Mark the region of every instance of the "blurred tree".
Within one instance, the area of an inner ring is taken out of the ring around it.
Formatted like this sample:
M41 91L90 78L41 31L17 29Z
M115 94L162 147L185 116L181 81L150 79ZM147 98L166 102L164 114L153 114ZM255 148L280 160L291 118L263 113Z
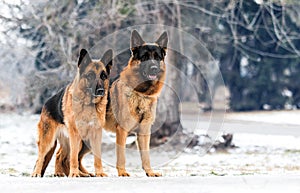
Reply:
M47 2L38 1L34 4L21 1L21 5L10 5L12 16L6 17L0 14L1 22L5 21L8 29L15 32L31 42L32 53L35 57L34 65L35 69L27 78L28 102L37 113L47 97L71 80L75 73L78 50L83 47L90 48L105 36L114 32L134 25L149 24L162 24L176 27L191 34L202 42L218 62L224 77L225 82L230 89L231 95L230 105L233 110L281 109L290 106L300 106L300 88L296 85L300 77L299 54L300 22L298 10L300 6L298 1L288 0L274 0L262 1L258 0L242 1L229 0L207 1L186 0L182 1L173 0L167 1L146 1L138 0L122 1L72 0L55 0ZM191 64L192 69L181 64L189 61L177 52L169 52L169 63L189 76L198 86L198 99L207 103L207 109L211 109L210 93L208 89L208 82L212 83L214 88L218 86L214 81L214 75L204 76L207 70L213 71L209 65L202 62ZM157 113L166 113L168 118L164 123L160 132L155 134L157 138L161 138L172 135L177 129L182 130L179 118L178 98L171 92L164 95L162 99L166 105L175 107L161 110ZM179 91L185 84L184 80L179 79L178 72L171 70L170 84ZM126 64L130 52L125 52L124 56L118 58L118 73ZM180 45L182 37L178 37L178 41L181 50L187 45ZM198 73L200 68L204 74ZM113 45L117 42L108 42ZM123 41L129 43L129 39ZM184 96L184 92L179 92Z
M224 28L223 33L231 33L232 39L231 44L225 52L220 54L220 58L221 66L225 81L229 87L231 92L231 108L234 110L250 110L273 109L282 109L289 105L297 105L296 101L290 99L292 94L295 98L298 93L290 89L295 89L295 76L292 81L290 75L294 73L291 67L299 63L299 27L296 22L300 19L292 21L289 12L294 10L293 6L297 6L293 4L266 2L259 4L254 1L238 1L226 14L227 19L222 21Z
M22 16L14 21L14 28L17 29L22 37L31 41L31 49L36 52L34 65L35 69L27 78L27 92L29 96L29 103L35 112L39 112L45 100L70 81L75 74L77 53L80 47L90 48L94 46L97 47L96 43L108 34L112 34L116 30L135 25L154 23L165 24L170 24L173 26L178 26L178 21L177 16L180 10L174 3L131 1L126 2L122 1L98 1L94 0L90 1L64 0L55 0L50 2L41 2L34 4L27 4L25 3L20 6ZM174 93L169 92L164 99L166 105L174 107L172 108L164 109L168 112L161 112L168 114L166 122L162 127L161 132L157 137L169 136L174 134L178 127L180 131L182 128L179 118L179 101L175 98ZM177 76L178 72L174 71L170 68L169 73L172 81L170 83L173 87L177 87L178 80ZM117 66L125 67L130 56L126 51L125 55ZM174 53L174 58L179 58L170 62L180 69L180 56ZM127 40L129 49L129 35ZM161 33L163 29L158 32Z

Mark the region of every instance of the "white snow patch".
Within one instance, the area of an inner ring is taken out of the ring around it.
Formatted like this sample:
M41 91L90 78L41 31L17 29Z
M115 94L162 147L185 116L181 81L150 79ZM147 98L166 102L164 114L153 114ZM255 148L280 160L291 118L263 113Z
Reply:
M226 114L226 119L231 120L251 121L267 123L280 124L287 124L300 125L300 112L299 110L295 110L293 111L275 111L255 112L235 113L230 113Z
M164 165L160 166L154 169L162 172L164 176L199 176L232 175L283 174L299 174L300 168L300 138L286 135L274 135L270 134L266 135L250 133L234 133L233 143L239 147L225 152L208 153L188 151L182 153L176 158L172 157L170 161ZM36 143L37 129L36 127L39 119L39 115L21 115L13 114L0 114L0 175L9 176L29 176L33 170L37 156L37 148ZM126 157L128 162L128 172L137 177L143 177L145 175L140 165L136 166L136 163L140 163L140 158L138 154L127 151ZM83 163L89 171L94 172L93 155L89 155L85 158ZM116 169L111 163L107 164L104 161L104 171L110 176L117 176ZM51 176L54 172L54 157L50 163L46 171L46 176ZM115 158L115 151L105 152L105 155L110 157L113 161ZM153 155L157 157L167 154L163 151ZM281 117L281 123L287 117L284 113ZM254 113L254 117L260 117ZM133 159L135 162L130 163ZM193 124L197 124L196 120Z

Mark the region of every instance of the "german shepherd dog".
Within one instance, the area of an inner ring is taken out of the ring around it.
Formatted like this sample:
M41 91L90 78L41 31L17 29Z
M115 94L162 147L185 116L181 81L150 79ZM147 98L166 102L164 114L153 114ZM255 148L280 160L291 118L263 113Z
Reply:
M116 133L117 170L119 176L130 176L125 169L125 153L126 139L128 135L133 132L137 132L137 143L140 153L142 161L142 166L145 171L147 176L152 177L158 177L162 174L152 171L150 164L150 159L149 152L151 128L152 125L155 120L157 100L162 89L166 75L166 65L164 61L165 59L167 49L168 37L166 32L162 33L162 34L155 43L146 43L141 37L135 29L131 36L131 56L127 65L121 72L119 77L112 82L110 89L110 93L106 110L106 120L104 129ZM79 166L82 168L81 159L89 150L83 146L79 156ZM66 153L63 149L57 153L57 160L65 160ZM63 167L68 168L68 162Z
M41 116L38 126L38 138L37 142L38 148L38 158L31 177L42 177L51 158L55 150L58 139L60 145L60 149L57 153L58 155L65 154L62 158L65 160L57 159L55 165L55 176L61 176L67 175L70 177L91 176L81 164L82 154L88 149L92 149L94 154L95 176L108 176L103 172L101 158L101 147L102 129L105 123L105 118L109 85L109 81L108 77L112 66L112 49L105 52L101 60L92 60L86 49L81 49L79 58L77 74L73 82L61 90L55 95L47 100L42 109ZM86 144L90 144L88 148Z
M146 43L135 29L131 35L131 55L128 64L120 74L120 77L112 83L110 90L110 104L107 109L106 118L106 122L104 127L106 130L116 132L116 143L117 163L116 167L118 171L118 176L130 176L125 169L125 153L126 139L129 133L133 132L137 132L137 145L140 152L142 162L142 166L145 171L147 176L152 177L157 177L162 175L159 173L155 172L151 169L149 152L151 127L155 120L157 100L162 89L166 75L166 65L164 61L165 59L167 49L168 37L166 32L162 33L161 35L155 43Z

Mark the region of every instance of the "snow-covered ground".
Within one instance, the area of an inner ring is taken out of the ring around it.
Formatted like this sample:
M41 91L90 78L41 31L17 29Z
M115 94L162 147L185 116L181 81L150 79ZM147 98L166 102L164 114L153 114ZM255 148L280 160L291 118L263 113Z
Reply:
M70 193L93 192L116 193L136 193L145 192L159 193L163 192L174 193L209 193L213 192L220 193L278 193L286 192L289 193L299 193L300 190L299 181L300 176L294 175L274 175L270 176L260 175L256 175L252 176L229 176L225 177L215 176L198 177L200 176L186 177L187 176L182 177L142 178L118 178L114 177L106 178L82 178L78 179L62 178L45 178L41 179L20 177L20 178L0 178L0 182L1 192L6 193L16 192L47 193Z
M300 125L300 111L282 110L284 111L265 111L251 112L231 113L230 113L226 115L227 119L234 120L247 121L251 121L267 123L278 124L298 125Z
M60 188L64 187L65 192L86 188L91 191L104 189L104 192L112 192L120 187L125 192L148 192L161 189L161 192L222 192L243 190L261 192L269 191L278 192L290 189L295 192L300 190L300 154L300 119L296 119L300 116L298 111L283 112L251 113L227 113L221 132L229 131L234 133L233 143L238 147L224 152L210 152L205 154L190 150L185 150L175 158L171 157L166 164L160 164L156 169L162 172L164 177L157 179L148 179L139 167L129 161L139 159L138 155L129 151L127 155L129 164L128 170L134 178L124 179L117 178L116 171L113 166L113 158L105 161L104 171L111 177L104 179L91 178L87 179L50 178L54 171L54 159L50 162L45 175L49 178L37 179L29 178L34 166L37 156L37 148L35 143L36 133L36 127L39 117L38 115L20 115L13 113L0 115L0 192L35 192L48 191L61 192ZM93 171L93 160L91 154L85 158L84 163L88 170ZM107 152L106 157L114 157L114 152ZM165 152L161 152L154 157L162 156ZM252 126L239 129L243 125ZM189 119L189 124L193 124L193 120ZM285 185L279 189L279 185ZM143 187L149 187L144 191Z

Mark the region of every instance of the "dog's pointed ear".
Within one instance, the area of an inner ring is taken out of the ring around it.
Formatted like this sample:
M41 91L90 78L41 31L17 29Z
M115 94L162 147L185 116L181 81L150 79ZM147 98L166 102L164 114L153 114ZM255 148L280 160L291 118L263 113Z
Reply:
M88 52L86 49L81 49L78 62L78 67L80 70L80 75L84 70L92 61Z
M166 31L164 31L157 40L156 43L161 47L166 50L167 49L168 39L168 35Z
M101 59L101 62L105 65L107 73L110 74L111 69L113 64L113 51L114 50L110 49L106 51Z
M135 30L133 30L131 36L131 50L133 50L137 47L142 46L145 42L141 37L137 31Z

